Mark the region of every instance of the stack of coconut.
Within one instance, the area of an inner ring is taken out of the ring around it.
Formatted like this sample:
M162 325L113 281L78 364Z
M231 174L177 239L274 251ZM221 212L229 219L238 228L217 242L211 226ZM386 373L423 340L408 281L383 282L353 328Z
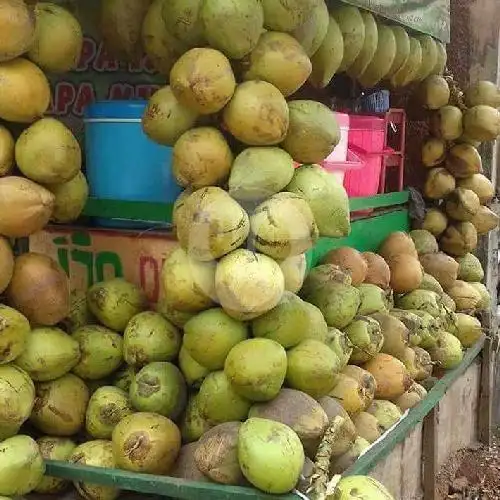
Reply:
M425 218L419 226L432 232L439 240L440 249L453 256L462 257L476 248L479 236L486 234L498 226L498 216L488 207L495 195L495 189L491 182L482 172L482 159L478 149L481 143L496 140L500 133L499 91L494 83L481 81L473 85L465 94L465 102L462 94L452 79L435 76L423 82L420 89L420 96L425 107L432 111L431 120L431 128L432 136L427 139L422 148L422 163L429 169L423 192L431 204L428 208Z
M40 2L34 7L21 0L4 0L0 10L0 234L11 238L28 236L44 227L50 221L66 223L77 219L83 210L88 194L87 182L81 170L82 161L80 146L70 130L57 119L43 117L50 107L51 95L49 83L45 73L62 73L75 69L79 61L83 40L81 28L78 22L70 12L52 3ZM26 127L15 141L13 133L19 131L19 124Z

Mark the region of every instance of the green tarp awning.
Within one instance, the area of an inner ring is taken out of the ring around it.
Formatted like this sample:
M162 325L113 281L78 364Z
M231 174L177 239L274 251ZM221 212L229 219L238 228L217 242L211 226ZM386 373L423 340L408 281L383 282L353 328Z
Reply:
M446 43L450 43L450 0L342 0L343 2L369 10L374 13L396 22L417 31L428 34Z

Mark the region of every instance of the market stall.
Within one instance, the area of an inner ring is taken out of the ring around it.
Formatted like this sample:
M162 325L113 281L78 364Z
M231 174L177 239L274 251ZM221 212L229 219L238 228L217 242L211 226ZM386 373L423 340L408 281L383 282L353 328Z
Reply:
M0 405L0 495L59 494L73 486L81 497L114 500L124 491L178 498L350 498L352 487L372 498L435 498L435 470L456 449L488 436L491 425L492 337L496 335L494 277L488 259L497 230L496 169L490 150L500 133L499 91L494 83L478 78L467 89L453 76L446 59L452 25L449 2L295 1L286 6L274 0L111 1L43 3L8 0L0 10L0 392L5 396ZM420 117L421 131L414 135L415 113Z

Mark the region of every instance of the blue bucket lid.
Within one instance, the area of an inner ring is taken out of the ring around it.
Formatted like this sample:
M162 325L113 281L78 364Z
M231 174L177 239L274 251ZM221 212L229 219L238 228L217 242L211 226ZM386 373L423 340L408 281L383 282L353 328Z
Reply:
M147 100L107 100L93 103L86 107L84 113L84 118L89 119L141 119L147 105Z

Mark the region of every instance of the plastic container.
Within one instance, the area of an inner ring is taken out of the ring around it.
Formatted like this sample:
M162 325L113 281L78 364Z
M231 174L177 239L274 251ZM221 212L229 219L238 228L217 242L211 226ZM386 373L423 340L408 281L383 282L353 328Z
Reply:
M371 113L380 113L378 114L386 113L390 108L390 92L384 89L383 90L379 90L370 94L364 95L361 99L361 107L364 112Z
M342 113L335 113L336 118L340 128L340 139L339 143L334 150L322 163L323 168L330 173L342 184L344 180L345 172L349 168L346 164L348 155L348 142L350 118L348 114Z
M142 130L141 119L148 101L103 101L92 104L85 111L85 128L86 172L90 189L90 196L100 199L105 199L167 203L173 203L181 191L172 174L171 166L172 148L159 145L148 138ZM159 223L138 222L119 219L95 219L96 224L102 226L134 229L155 226Z
M346 190L350 197L367 197L376 195L379 190L382 167L384 157L393 153L392 149L386 147L386 124L384 119L372 116L351 115L350 119L349 140L349 149L361 159L363 163L363 168L347 171L345 176L344 183Z

